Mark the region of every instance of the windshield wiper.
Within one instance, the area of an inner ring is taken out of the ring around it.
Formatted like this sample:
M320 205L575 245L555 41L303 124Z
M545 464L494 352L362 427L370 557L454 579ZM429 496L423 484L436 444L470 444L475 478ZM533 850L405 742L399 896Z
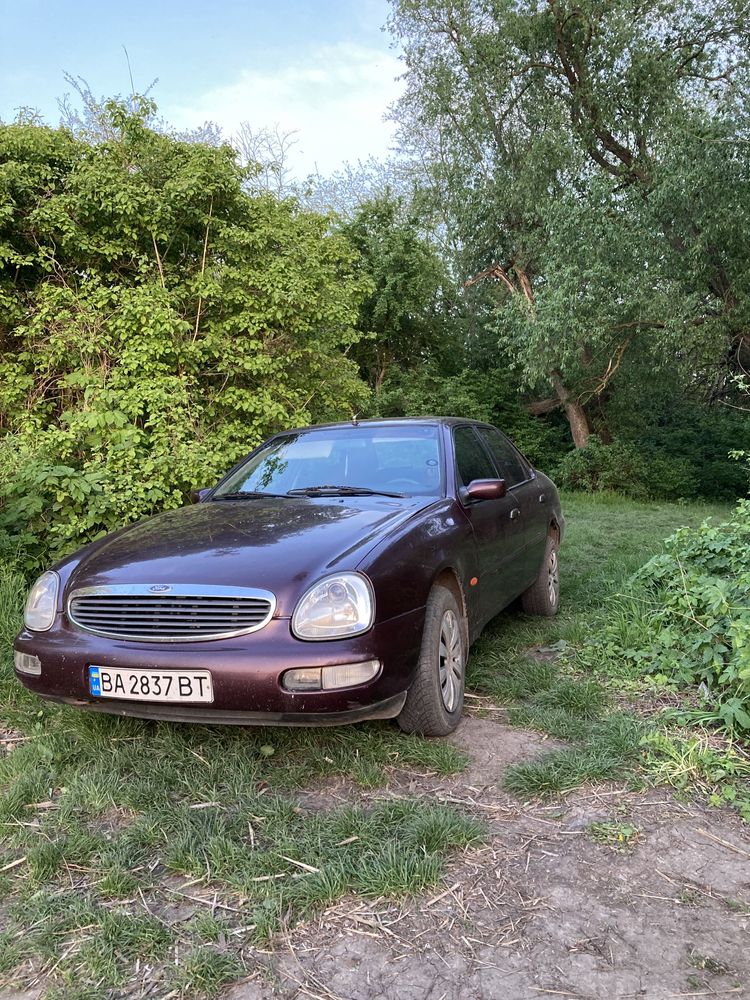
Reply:
M253 491L239 490L210 497L212 501L230 500L239 499L265 497L278 498L286 498L290 494L283 494L261 491Z
M397 492L374 490L367 487L336 485L321 485L298 488L289 490L288 496L335 496L339 495L348 496L382 496L396 498L404 498L406 494Z

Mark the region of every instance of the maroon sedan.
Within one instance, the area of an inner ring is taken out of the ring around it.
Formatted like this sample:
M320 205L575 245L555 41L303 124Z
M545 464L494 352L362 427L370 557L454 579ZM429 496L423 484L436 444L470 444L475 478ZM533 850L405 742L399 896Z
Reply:
M280 433L261 445L212 489L199 491L196 506L166 512L103 537L55 565L37 580L27 600L24 628L15 641L15 672L27 687L43 697L102 712L171 720L247 724L333 724L394 716L405 731L440 736L454 729L461 716L468 649L487 621L520 595L525 612L547 615L556 613L559 594L557 554L564 527L557 491L494 426L455 418L424 418L325 425Z

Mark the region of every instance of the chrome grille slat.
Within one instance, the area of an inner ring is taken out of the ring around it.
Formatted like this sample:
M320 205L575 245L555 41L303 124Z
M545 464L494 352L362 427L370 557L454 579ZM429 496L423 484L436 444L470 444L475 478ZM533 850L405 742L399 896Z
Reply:
M199 609L249 607L255 605L265 605L266 602L253 600L214 602L198 602L193 600L175 601L163 601L156 598L149 600L131 600L127 598L117 601L109 599L99 600L88 598L76 598L76 603L82 606L103 607L151 607L156 603L164 607L193 607Z
M170 642L205 640L231 637L255 631L265 626L274 613L276 602L272 592L250 588L227 588L215 586L172 585L166 593L152 593L148 584L84 588L73 591L68 598L68 616L72 624L81 629L102 636L135 641Z
M217 607L204 605L196 606L188 602L181 605L173 603L165 605L158 601L154 601L147 605L143 604L132 605L126 602L115 604L99 604L95 602L76 600L76 607L83 611L88 610L94 610L106 613L125 613L138 612L151 613L155 610L166 613L178 613L188 611L195 614L202 615L253 613L257 611L264 613L267 608L267 602L254 604L247 606L231 605Z
M137 617L144 616L150 619L155 615L167 617L182 617L186 616L202 620L209 620L213 619L224 620L231 617L264 617L267 609L261 609L242 612L231 610L224 614L211 613L195 614L188 610L170 609L165 610L160 608L146 609L141 608L135 609L103 609L81 608L76 604L76 614L94 614L106 617L117 616Z
M165 630L161 622L124 622L122 625L107 625L107 632L116 632L120 635L128 635L132 632L152 632L160 636ZM173 629L167 630L176 635L179 632L202 632L206 631L194 622L183 622L179 629ZM102 622L79 622L79 624L87 627L102 628Z
M107 614L130 613L139 613L150 614L156 611L160 613L188 613L206 616L216 615L221 616L237 614L252 614L258 612L265 613L268 604L260 606L255 605L247 608L234 607L220 608L205 608L196 609L191 605L186 603L183 607L172 605L165 607L156 602L149 606L141 605L130 606L126 604L102 606L76 601L76 607L83 611L95 611Z
M219 622L231 620L246 620L253 621L262 620L265 616L265 612L241 615L232 614L224 615L193 615L177 612L164 612L156 610L151 614L141 611L134 613L118 611L113 613L83 610L76 607L74 613L77 618L92 616L104 620L122 621L143 619L150 620L157 618L168 620L183 620L187 619L206 622Z

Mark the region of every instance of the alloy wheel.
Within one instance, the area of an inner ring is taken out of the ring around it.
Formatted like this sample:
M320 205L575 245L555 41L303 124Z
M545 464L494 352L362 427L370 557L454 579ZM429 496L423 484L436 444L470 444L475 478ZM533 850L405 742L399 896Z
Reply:
M559 595L559 579L557 553L555 549L552 549L548 562L548 590L550 606L555 607L558 601Z
M459 621L454 611L449 609L445 611L441 622L439 652L439 678L443 703L448 712L453 712L458 706L464 669L464 654Z

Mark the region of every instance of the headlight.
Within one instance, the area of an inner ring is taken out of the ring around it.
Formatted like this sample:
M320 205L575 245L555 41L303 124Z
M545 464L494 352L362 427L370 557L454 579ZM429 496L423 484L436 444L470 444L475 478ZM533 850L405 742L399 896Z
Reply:
M33 631L46 631L53 625L56 615L59 584L59 577L55 571L47 571L37 580L31 589L26 604L24 614L24 622L27 628Z
M300 639L322 640L350 636L367 631L374 621L375 603L371 585L365 577L355 573L345 573L325 578L309 589L300 600L293 614L291 625L293 634Z

